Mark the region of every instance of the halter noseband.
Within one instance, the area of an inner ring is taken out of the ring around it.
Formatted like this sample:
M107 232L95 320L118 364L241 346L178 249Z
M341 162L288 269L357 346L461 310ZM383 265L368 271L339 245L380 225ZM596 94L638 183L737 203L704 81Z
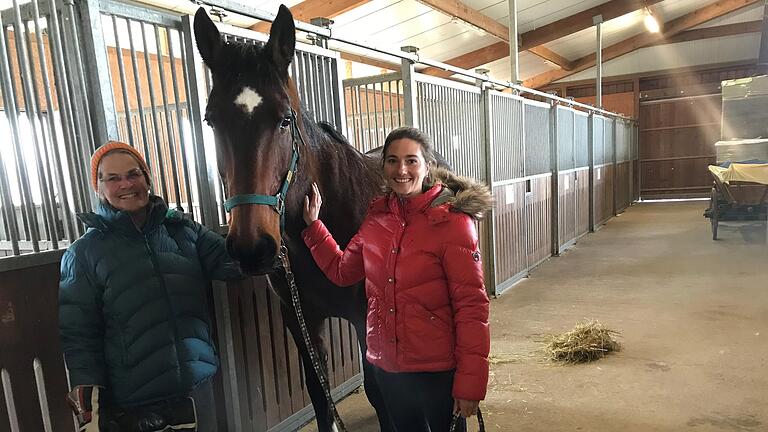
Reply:
M299 158L299 151L298 147L299 141L306 146L298 128L296 112L291 107L290 112L290 116L292 144L292 155L290 163L282 185L275 195L245 194L236 195L231 197L224 202L224 208L229 213L234 207L247 204L264 205L270 206L280 215L281 225L281 231L284 225L285 198L296 171Z

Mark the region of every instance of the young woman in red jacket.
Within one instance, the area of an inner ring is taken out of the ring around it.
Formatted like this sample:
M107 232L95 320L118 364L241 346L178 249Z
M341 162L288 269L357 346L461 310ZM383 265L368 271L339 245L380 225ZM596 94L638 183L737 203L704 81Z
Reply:
M479 401L486 395L490 341L488 321L489 301L485 290L475 222L491 206L491 195L485 186L435 167L429 140L419 129L404 127L392 131L386 139L382 153L383 173L390 192L373 201L359 230L342 252L320 218L322 201L317 184L305 200L304 219L308 226L302 235L317 264L331 281L340 286L349 286L365 278L367 301L367 360L374 365L374 372L397 432L447 432L453 412L468 417L476 413Z

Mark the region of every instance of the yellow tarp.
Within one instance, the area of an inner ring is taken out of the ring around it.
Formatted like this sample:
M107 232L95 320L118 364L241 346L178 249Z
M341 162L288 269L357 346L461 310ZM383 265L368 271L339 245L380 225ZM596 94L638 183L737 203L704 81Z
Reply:
M733 163L727 168L713 165L709 165L709 171L718 177L724 183L729 183L732 181L741 181L758 183L768 185L768 164L745 164Z

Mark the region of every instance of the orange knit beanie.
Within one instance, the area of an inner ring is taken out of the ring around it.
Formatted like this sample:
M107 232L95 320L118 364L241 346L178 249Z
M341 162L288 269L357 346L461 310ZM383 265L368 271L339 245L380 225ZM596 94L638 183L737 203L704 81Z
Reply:
M98 191L98 171L99 165L104 156L113 151L118 150L124 151L130 153L137 161L140 168L143 172L148 185L151 185L148 166L145 160L138 150L126 143L115 141L110 141L95 150L91 158L91 179L94 190Z

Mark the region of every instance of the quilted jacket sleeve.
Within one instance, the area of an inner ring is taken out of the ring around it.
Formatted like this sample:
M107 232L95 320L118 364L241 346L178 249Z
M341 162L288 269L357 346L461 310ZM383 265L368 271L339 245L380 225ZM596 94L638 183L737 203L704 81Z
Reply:
M79 385L106 385L106 377L103 338L104 323L101 308L101 299L102 291L94 282L78 257L71 247L62 257L61 266L59 294L59 328L61 341L72 387Z
M362 280L365 276L362 249L362 244L359 233L352 238L343 252L321 220L316 220L302 232L302 236L316 263L330 281L339 286L349 286Z
M190 225L197 234L196 246L199 258L206 274L210 279L219 280L230 280L243 278L244 276L237 261L230 257L226 250L225 241L224 237L196 222L192 221L184 221Z
M486 293L476 231L472 219L464 214L459 214L451 223L452 238L446 240L442 263L447 280L453 310L456 336L455 356L457 360L457 366L453 388L453 398L476 401L485 399L489 370L488 358L490 347L490 337L488 321L489 311L489 300Z

